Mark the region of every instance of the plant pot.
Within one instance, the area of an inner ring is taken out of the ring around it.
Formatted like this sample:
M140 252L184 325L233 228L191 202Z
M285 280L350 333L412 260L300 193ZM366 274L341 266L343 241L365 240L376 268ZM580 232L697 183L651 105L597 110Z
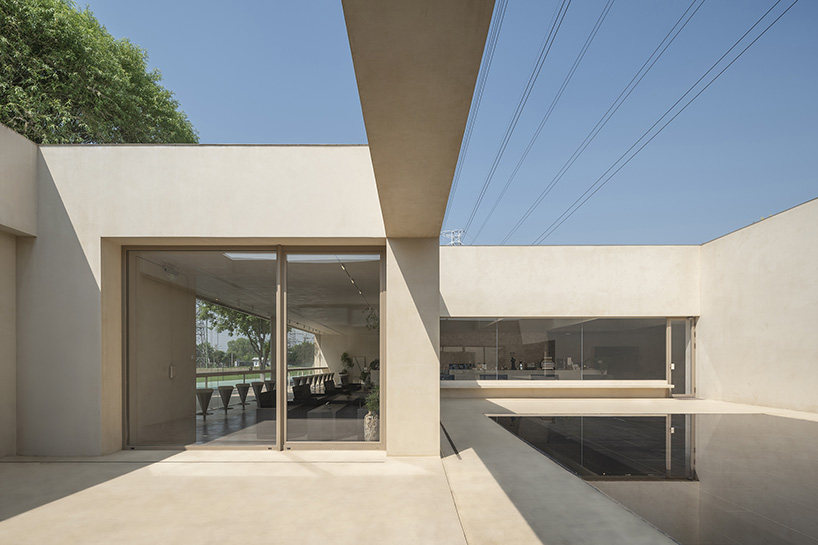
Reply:
M364 417L364 441L379 441L379 414L370 412Z

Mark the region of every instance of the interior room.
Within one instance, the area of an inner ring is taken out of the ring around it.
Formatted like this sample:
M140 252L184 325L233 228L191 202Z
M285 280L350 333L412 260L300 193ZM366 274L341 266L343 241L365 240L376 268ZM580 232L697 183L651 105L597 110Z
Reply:
M162 446L276 446L283 425L288 441L347 441L378 443L379 419L371 416L379 414L381 255L284 254L284 264L275 250L172 250L134 250L128 252L128 349L127 368L128 445L135 448ZM277 317L279 283L286 303L286 317L279 324ZM276 361L286 361L286 366L276 366ZM286 334L277 335L279 325Z
M669 320L665 318L533 318L525 319L503 318L442 318L441 323L441 380L664 380L668 369L667 350L670 342L674 376L682 387L691 354L689 346L692 321L687 319ZM673 334L668 337L668 327Z

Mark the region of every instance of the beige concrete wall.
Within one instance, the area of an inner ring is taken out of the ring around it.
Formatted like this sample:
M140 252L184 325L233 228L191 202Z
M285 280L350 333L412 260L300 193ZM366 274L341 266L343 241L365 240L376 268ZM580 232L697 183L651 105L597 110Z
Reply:
M550 316L570 317L607 316L639 316L644 317L695 316L699 314L699 246L588 246L508 247L446 246L440 248L440 316L485 317L527 317Z
M122 288L121 244L287 244L384 239L384 228L367 147L359 146L41 146L38 172L39 212L36 239L18 239L18 453L38 455L75 455L97 454L122 448Z
M383 369L386 393L387 453L391 455L437 455L439 451L439 419L440 407L439 378L439 243L437 238L407 239L388 239L386 261L386 356Z
M36 235L37 196L36 182L37 146L33 143L0 123L0 230L23 235Z
M16 271L16 237L6 233L0 232L0 457L16 454L16 314Z
M800 410L818 412L818 372L818 344L815 332L818 321L818 245L818 200L814 200L710 242L702 246L701 299L701 315L697 329L697 375L698 395L707 398Z

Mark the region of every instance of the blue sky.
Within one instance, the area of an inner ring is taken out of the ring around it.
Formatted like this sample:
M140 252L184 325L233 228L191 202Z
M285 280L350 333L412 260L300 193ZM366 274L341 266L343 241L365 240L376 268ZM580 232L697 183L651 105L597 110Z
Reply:
M788 13L575 214L542 242L546 244L693 244L702 243L818 196L818 5L818 1L800 0ZM164 85L173 91L205 143L365 143L366 139L340 1L215 3L189 0L125 2L118 0L91 0L86 4L115 37L126 37L149 52L151 65L163 71ZM505 196L478 237L474 238L604 7L607 0L573 0L466 239L466 243L499 244L537 196L551 180L688 6L690 1L616 0L593 43ZM598 136L507 243L531 244L776 1L772 0L708 0ZM558 2L554 0L510 0L446 228L465 226L518 101ZM781 13L793 0L783 0L772 12Z

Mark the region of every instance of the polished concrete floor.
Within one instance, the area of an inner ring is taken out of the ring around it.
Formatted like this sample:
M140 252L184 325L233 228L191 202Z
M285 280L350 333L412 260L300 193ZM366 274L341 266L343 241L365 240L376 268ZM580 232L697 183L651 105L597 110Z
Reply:
M818 420L818 415L699 400L465 400L441 400L441 457L400 458L369 451L318 451L280 452L264 450L123 451L106 457L45 459L13 457L0 460L0 544L168 543L225 545L260 541L266 543L481 544L598 543L606 544L671 543L666 536L607 496L565 471L484 416L488 414L636 414L761 412Z

